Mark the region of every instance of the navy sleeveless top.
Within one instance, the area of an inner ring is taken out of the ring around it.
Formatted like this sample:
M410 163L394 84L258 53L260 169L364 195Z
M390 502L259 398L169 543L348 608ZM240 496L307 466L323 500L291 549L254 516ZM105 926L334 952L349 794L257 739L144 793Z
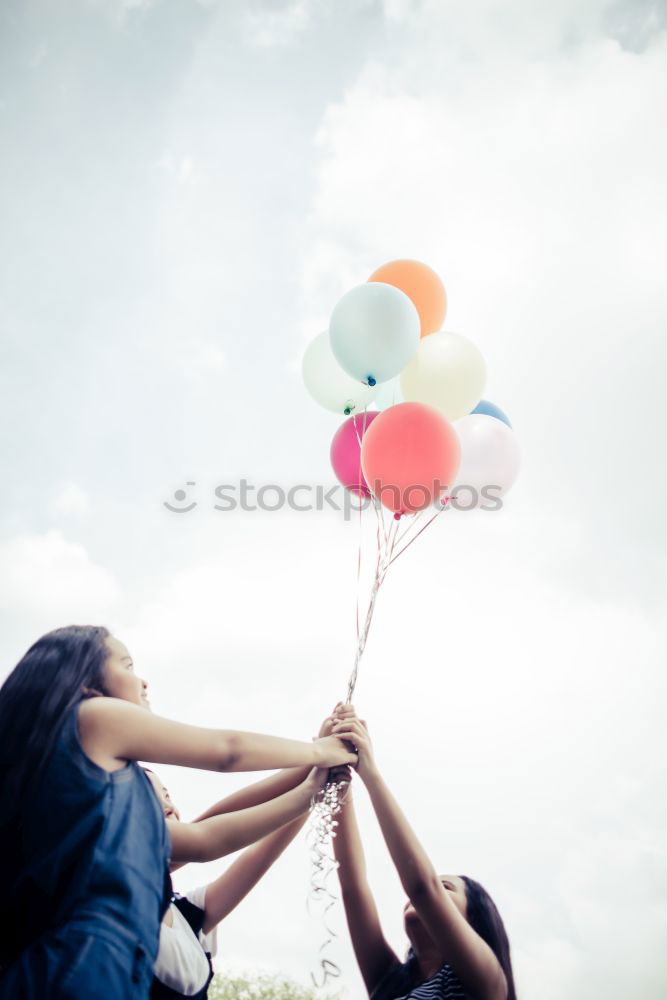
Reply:
M410 958L407 962L394 967L381 982L372 995L372 1000L467 1000L462 985L451 967L446 963L428 980L417 985L413 985L418 973L418 968L415 958Z
M170 900L171 886L168 868L170 845L162 808L144 771L135 761L114 772L108 772L86 757L78 735L78 704L68 713L40 779L21 810L19 833L4 830L0 836L0 852L5 864L6 881L2 907L8 934L1 943L0 966L8 963L41 935L76 920L111 931L121 939L140 941L152 966L157 953L160 922Z

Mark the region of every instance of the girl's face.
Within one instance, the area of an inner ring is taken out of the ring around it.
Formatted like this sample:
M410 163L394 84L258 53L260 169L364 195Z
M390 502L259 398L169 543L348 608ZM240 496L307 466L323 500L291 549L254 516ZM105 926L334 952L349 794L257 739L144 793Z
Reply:
M180 814L171 799L167 788L162 783L158 776L151 770L145 769L160 803L164 811L165 819L169 819L180 820Z
M442 875L440 878L443 887L459 910L465 919L467 919L467 898L465 884L463 880L459 876L451 875ZM404 908L404 923L408 937L412 940L411 930L418 930L414 923L421 925L421 921L412 903L408 901Z
M135 674L132 658L124 644L114 636L108 636L105 641L109 654L105 663L104 672L104 681L106 692L109 696L119 698L146 708L151 708L147 696L147 683Z

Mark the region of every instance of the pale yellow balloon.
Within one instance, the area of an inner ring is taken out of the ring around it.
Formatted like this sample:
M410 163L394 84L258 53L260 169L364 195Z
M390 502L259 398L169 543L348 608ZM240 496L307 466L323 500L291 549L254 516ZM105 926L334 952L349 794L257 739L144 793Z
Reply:
M401 390L405 400L421 402L435 407L450 421L456 420L470 413L482 398L486 380L486 364L480 351L471 341L457 334L448 332L437 332L421 339L416 353L403 370L400 377Z

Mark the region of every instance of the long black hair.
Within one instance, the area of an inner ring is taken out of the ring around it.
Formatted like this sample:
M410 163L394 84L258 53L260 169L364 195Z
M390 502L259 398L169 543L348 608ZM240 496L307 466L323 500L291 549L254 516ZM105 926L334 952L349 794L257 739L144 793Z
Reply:
M500 914L492 898L482 885L468 876L462 875L466 893L466 911L467 921L489 946L495 954L504 973L507 985L507 1000L517 1000L512 969L509 940ZM374 994L374 1000L388 1000L406 993L421 984L423 980L416 953L412 945L408 950L405 963L395 970L393 974Z
M111 650L104 644L110 633L106 627L71 625L54 630L44 635L31 646L6 679L0 690L0 826L14 822L19 812L20 806L32 782L36 780L53 747L67 712L85 697L105 693L104 667Z
M496 956L504 972L508 988L507 1000L516 1000L516 994L510 952L509 940L500 914L492 898L482 885L470 877L463 875L461 877L465 885L467 904L467 919L471 926L490 947Z

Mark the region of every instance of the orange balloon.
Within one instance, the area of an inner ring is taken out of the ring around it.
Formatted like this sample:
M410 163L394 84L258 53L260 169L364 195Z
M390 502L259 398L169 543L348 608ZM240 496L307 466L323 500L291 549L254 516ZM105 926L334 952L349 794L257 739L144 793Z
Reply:
M378 268L369 278L368 282L381 282L395 286L405 293L412 301L418 311L421 324L421 338L440 330L444 323L447 307L447 297L443 283L435 271L427 265L416 260L402 259L389 262Z

